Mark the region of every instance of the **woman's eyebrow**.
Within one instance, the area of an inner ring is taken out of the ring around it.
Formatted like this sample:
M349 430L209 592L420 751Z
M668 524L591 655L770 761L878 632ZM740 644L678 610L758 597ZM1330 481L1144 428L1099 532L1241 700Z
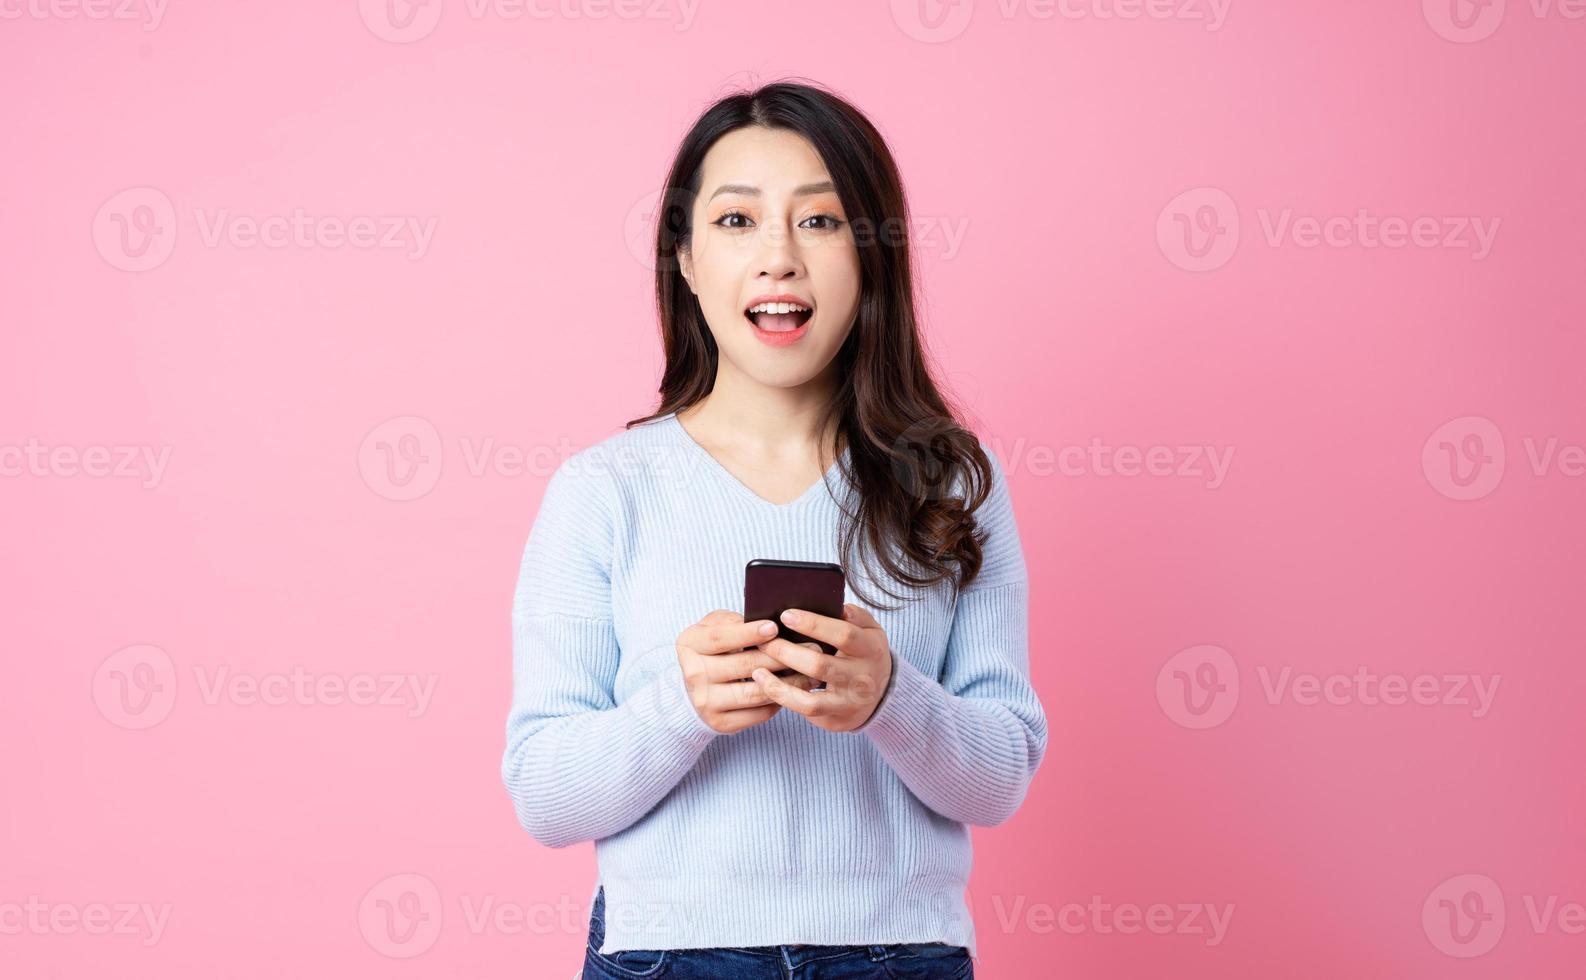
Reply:
M833 183L829 180L800 186L795 188L792 196L799 197L831 192L835 190ZM723 184L706 201L725 193L733 193L751 196L760 196L760 189L751 185L739 184Z

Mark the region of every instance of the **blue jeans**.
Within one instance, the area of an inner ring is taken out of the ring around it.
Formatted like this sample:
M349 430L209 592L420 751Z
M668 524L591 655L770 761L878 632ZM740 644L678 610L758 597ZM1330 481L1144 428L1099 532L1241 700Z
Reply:
M667 950L625 950L603 955L597 951L604 940L604 890L598 889L593 906L582 980L646 980L663 977L672 980L859 980L863 978L925 980L960 980L973 977L973 966L967 948L939 943L840 946L820 945L795 945L699 948Z

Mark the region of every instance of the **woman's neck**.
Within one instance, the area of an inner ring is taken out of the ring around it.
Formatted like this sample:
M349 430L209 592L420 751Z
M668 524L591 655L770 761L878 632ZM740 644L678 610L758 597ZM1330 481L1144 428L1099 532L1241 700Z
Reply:
M832 430L820 431L826 422L827 393L807 391L807 386L796 389L770 389L756 384L757 392L723 390L719 385L700 401L677 412L677 416L696 437L718 446L729 446L739 458L775 460L814 456L824 465L841 449L841 433Z

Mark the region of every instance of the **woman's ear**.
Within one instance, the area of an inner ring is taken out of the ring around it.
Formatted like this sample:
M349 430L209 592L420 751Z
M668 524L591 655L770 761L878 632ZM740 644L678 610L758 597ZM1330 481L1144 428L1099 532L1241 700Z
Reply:
M694 295L698 295L693 279L693 270L691 257L687 250L680 248L677 252L678 263L680 272Z

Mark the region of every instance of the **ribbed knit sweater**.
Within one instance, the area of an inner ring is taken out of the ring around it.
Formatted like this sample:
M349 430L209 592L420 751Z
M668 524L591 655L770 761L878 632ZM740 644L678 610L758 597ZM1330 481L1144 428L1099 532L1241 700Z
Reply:
M551 475L527 539L512 607L513 686L501 773L521 824L535 840L554 848L593 840L606 906L605 954L621 950L798 944L847 945L940 942L976 949L974 924L964 898L972 860L968 825L997 826L1016 812L1046 751L1048 724L1028 677L1027 574L1008 487L995 455L990 495L973 516L988 536L979 577L954 600L947 582L927 590L886 583L907 601L896 611L870 608L888 637L894 669L879 705L862 728L830 733L786 706L767 722L727 735L711 729L692 707L674 645L679 633L715 609L742 610L745 565L755 557L843 563L838 552L839 501L852 512L854 489L843 470L849 452L797 500L777 505L750 491L669 414L608 437L567 457ZM861 606L853 584L890 605L861 562L853 563L844 600Z

